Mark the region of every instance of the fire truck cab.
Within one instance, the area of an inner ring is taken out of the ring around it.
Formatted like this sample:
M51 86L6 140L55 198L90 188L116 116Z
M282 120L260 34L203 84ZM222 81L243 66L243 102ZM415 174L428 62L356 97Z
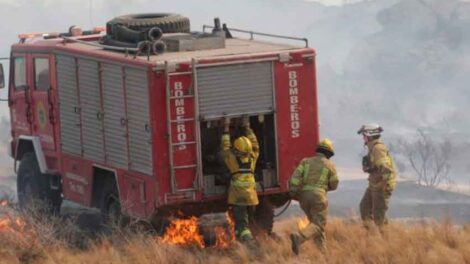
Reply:
M135 24L109 23L105 31L99 28L78 36L50 34L21 35L19 43L13 45L11 51L9 83L9 104L11 115L11 151L18 177L18 196L20 205L33 197L49 203L54 210L59 210L63 198L85 206L100 208L103 213L110 214L120 212L142 219L151 219L159 215L167 215L177 210L189 215L227 211L226 193L229 180L218 157L224 117L232 117L232 140L239 134L238 125L242 116L249 116L251 125L260 143L260 155L256 169L257 190L260 197L259 218L266 218L272 223L273 209L283 205L287 200L288 181L298 162L304 157L313 155L318 141L318 113L315 68L315 51L306 45L302 47L256 40L258 36L273 37L270 35L216 26L204 26L204 31L213 28L212 32L189 32L189 22L176 21L173 28L161 24L161 33L139 28ZM148 33L147 41L122 45L138 35L124 35L132 31ZM232 37L232 33L249 35L248 39ZM123 35L122 39L112 39L112 35ZM176 30L183 24L188 27L181 31Z

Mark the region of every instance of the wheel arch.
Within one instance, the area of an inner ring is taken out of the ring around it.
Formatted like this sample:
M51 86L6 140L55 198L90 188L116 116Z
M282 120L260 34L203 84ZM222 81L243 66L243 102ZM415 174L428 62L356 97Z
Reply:
M43 150L40 141L39 137L35 136L28 136L22 135L18 137L18 139L14 155L14 166L15 174L17 171L17 162L21 160L24 154L30 152L34 153L39 166L40 172L44 174L51 173L48 168Z
M117 174L116 170L95 165L93 167L93 181L91 203L91 207L100 207L100 202L102 198L102 191L104 188L106 183L114 182L116 186L118 191L119 199L121 199L121 191L118 183Z

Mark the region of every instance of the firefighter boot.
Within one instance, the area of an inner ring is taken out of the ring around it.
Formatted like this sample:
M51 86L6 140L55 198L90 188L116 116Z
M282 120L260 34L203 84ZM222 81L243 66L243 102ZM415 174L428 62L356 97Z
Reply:
M314 238L314 241L316 246L322 253L326 254L327 252L327 247L325 241L325 237L323 233L319 233L321 234L317 234Z
M291 248L294 253L294 254L299 255L300 246L301 244L301 238L298 234L292 233L291 235L290 233L291 247Z

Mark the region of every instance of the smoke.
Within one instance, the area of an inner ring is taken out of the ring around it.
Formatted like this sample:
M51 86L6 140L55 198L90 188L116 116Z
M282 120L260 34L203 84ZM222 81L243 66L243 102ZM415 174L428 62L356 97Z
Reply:
M407 137L414 133L418 127L432 131L437 136L444 134L450 137L457 144L468 143L470 123L465 113L470 110L468 105L470 92L467 86L470 76L469 66L470 58L469 54L470 40L465 32L470 31L470 4L459 1L423 0L415 1L400 1L378 12L375 16L380 26L379 30L364 37L353 46L343 64L343 71L321 68L318 76L330 78L321 82L320 89L329 87L321 93L323 101L323 110L329 108L321 116L324 123L322 131L342 139L348 145L348 136L337 128L345 128L355 123L357 127L360 123L374 121L383 125L385 129L384 138ZM349 134L354 131L349 127Z
M304 0L308 2L320 3L324 5L331 6L339 6L349 4L353 4L358 3L364 1L374 1L372 0Z
M131 13L166 12L181 13L191 18L192 30L200 30L203 24L211 24L213 18L217 16L230 27L234 27L287 35L308 37L311 45L317 52L318 83L320 98L321 136L330 138L336 143L337 153L334 159L340 167L359 167L359 155L362 150L362 140L354 132L365 122L378 122L385 128L384 139L388 141L413 134L417 128L428 128L438 135L445 132L457 142L469 143L470 119L466 116L470 109L470 90L467 85L470 81L470 5L469 1L445 0L385 0L363 1L336 1L337 6L328 6L329 1L277 0L256 0L224 1L212 0L190 1L111 0L68 1L46 0L36 1L16 0L0 0L0 33L0 56L8 56L10 44L17 42L17 34L23 32L66 31L70 25L80 25L85 28L104 24L114 16ZM0 115L7 116L7 105L0 106ZM455 167L465 168L460 157ZM7 127L2 126L5 135L9 135ZM0 97L6 97L6 93L2 90Z
M8 150L10 139L10 124L9 120L5 117L0 117L0 131L3 131L0 134L0 199L3 197L14 197L15 192L14 191L15 181L16 179L13 172L12 161L9 155L9 150Z

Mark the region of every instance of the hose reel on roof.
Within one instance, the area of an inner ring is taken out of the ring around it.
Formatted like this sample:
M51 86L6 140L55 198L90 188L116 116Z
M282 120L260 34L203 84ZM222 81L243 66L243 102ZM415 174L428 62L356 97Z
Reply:
M106 45L130 48L137 48L139 53L149 53L158 54L162 53L166 50L166 46L164 42L160 40L164 33L186 33L190 31L190 23L188 18L177 14L161 13L152 13L148 14L143 14L125 15L117 17L108 22L107 21L106 30L107 34L101 41L102 44Z

